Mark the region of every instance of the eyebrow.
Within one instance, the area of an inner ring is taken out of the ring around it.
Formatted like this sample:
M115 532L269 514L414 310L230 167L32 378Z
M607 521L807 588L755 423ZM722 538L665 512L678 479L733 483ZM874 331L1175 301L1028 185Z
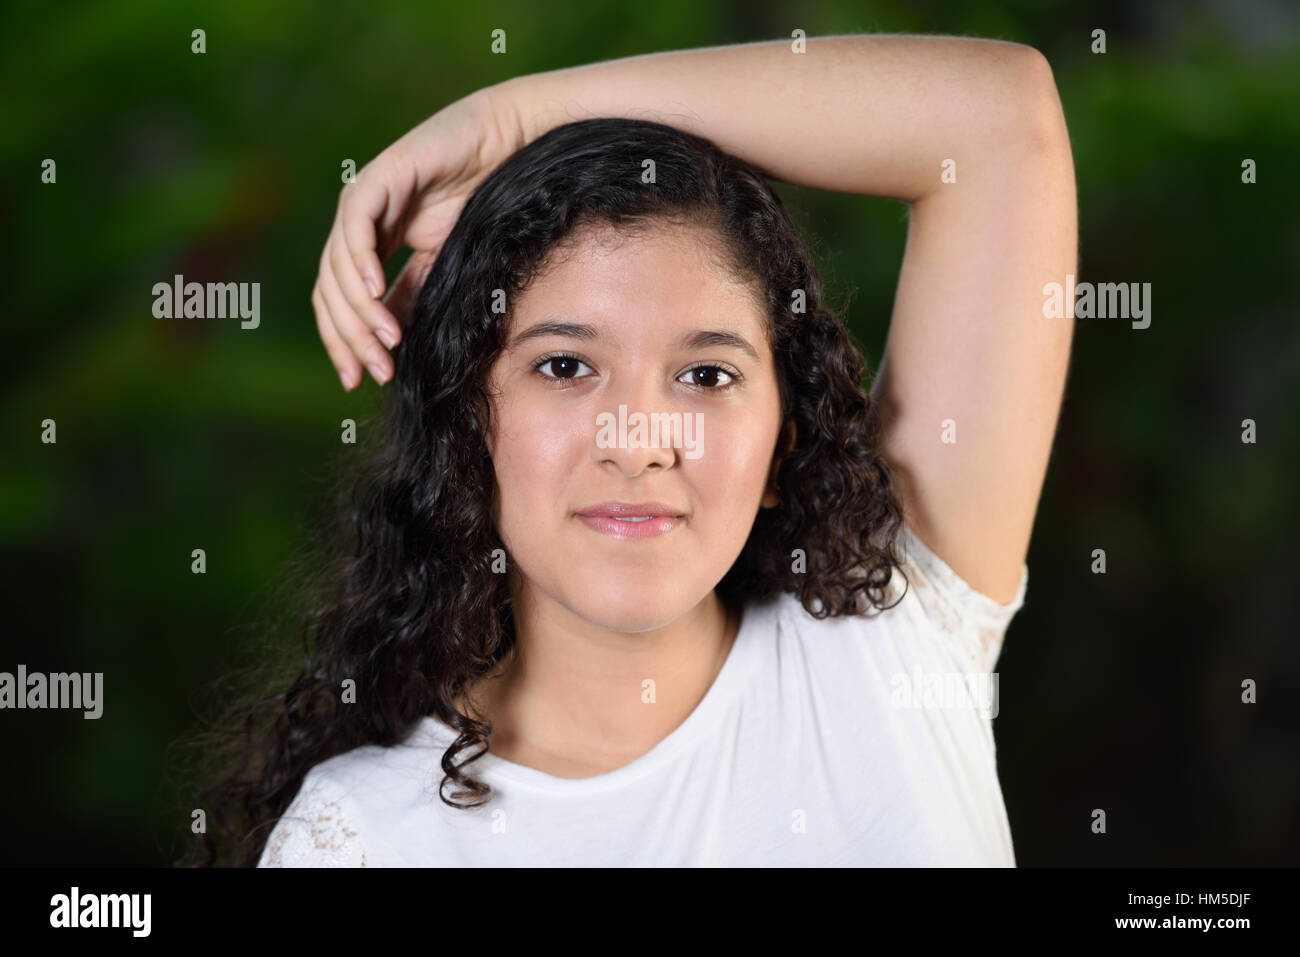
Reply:
M535 324L515 337L513 345L518 345L531 340L551 336L557 336L589 341L597 341L603 338L600 332L591 325L557 320L549 320ZM700 349L712 347L726 347L738 349L760 362L760 357L756 350L742 335L726 330L696 330L683 336L681 346L690 349Z

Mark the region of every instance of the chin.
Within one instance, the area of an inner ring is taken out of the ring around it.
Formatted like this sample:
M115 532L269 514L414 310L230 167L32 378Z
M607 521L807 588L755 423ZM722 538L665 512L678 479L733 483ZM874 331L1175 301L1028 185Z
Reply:
M632 633L651 631L669 624L689 610L695 604L665 592L661 583L649 587L621 590L600 590L602 586L594 585L568 606L575 615L600 627L613 631Z

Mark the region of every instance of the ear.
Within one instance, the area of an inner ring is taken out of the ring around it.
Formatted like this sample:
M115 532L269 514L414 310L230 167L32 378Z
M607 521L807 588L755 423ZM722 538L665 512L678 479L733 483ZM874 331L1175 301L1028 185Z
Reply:
M794 448L797 440L797 428L794 420L789 418L786 422L778 439L777 446L768 478L768 483L761 501L761 507L772 508L780 505L781 499L776 487L776 477L782 463Z

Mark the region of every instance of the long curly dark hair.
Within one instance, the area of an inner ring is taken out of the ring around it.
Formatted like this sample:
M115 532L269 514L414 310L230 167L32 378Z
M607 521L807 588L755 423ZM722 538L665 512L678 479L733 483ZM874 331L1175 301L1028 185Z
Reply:
M202 782L214 782L194 805L210 818L190 864L257 864L269 834L314 765L361 745L396 745L425 716L433 715L460 733L441 758L443 792L454 781L453 808L486 802L490 788L461 769L488 748L491 725L456 710L463 693L511 653L515 638L508 579L493 568L494 550L506 550L492 519L495 473L484 439L489 421L487 374L503 345L504 316L492 302L512 302L546 263L549 253L583 226L602 223L630 229L677 221L706 226L735 274L761 289L780 388L783 423L796 426L775 478L781 505L760 511L741 553L715 589L731 608L787 591L817 618L882 611L892 573L900 564L894 548L903 517L886 463L878 452L879 412L863 388L865 364L841 318L824 304L821 278L787 212L762 172L703 139L661 123L605 117L560 125L516 152L485 178L469 198L423 284L395 354L396 371L380 414L362 428L357 478L341 472L335 526L287 575L302 606L296 619L304 653L227 707L211 732L195 736ZM642 181L645 159L655 161L653 182ZM283 657L289 642L263 649ZM350 680L356 703L341 700Z

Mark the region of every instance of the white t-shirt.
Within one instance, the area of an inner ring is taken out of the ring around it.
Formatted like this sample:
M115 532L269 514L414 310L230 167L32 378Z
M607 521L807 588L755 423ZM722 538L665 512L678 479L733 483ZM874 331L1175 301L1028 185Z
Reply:
M564 779L486 753L465 768L494 789L488 805L467 811L449 807L439 799L440 758L456 733L433 717L423 718L399 745L359 747L314 766L270 836L257 866L1015 866L1013 846L997 773L992 718L996 716L996 663L1007 626L1024 601L1029 574L1025 564L1015 599L1004 606L970 588L905 525L899 542L910 587L900 603L875 617L814 618L791 594L747 605L736 640L713 684L688 718L644 756L614 771L580 779ZM890 602L904 589L898 574L893 575Z

